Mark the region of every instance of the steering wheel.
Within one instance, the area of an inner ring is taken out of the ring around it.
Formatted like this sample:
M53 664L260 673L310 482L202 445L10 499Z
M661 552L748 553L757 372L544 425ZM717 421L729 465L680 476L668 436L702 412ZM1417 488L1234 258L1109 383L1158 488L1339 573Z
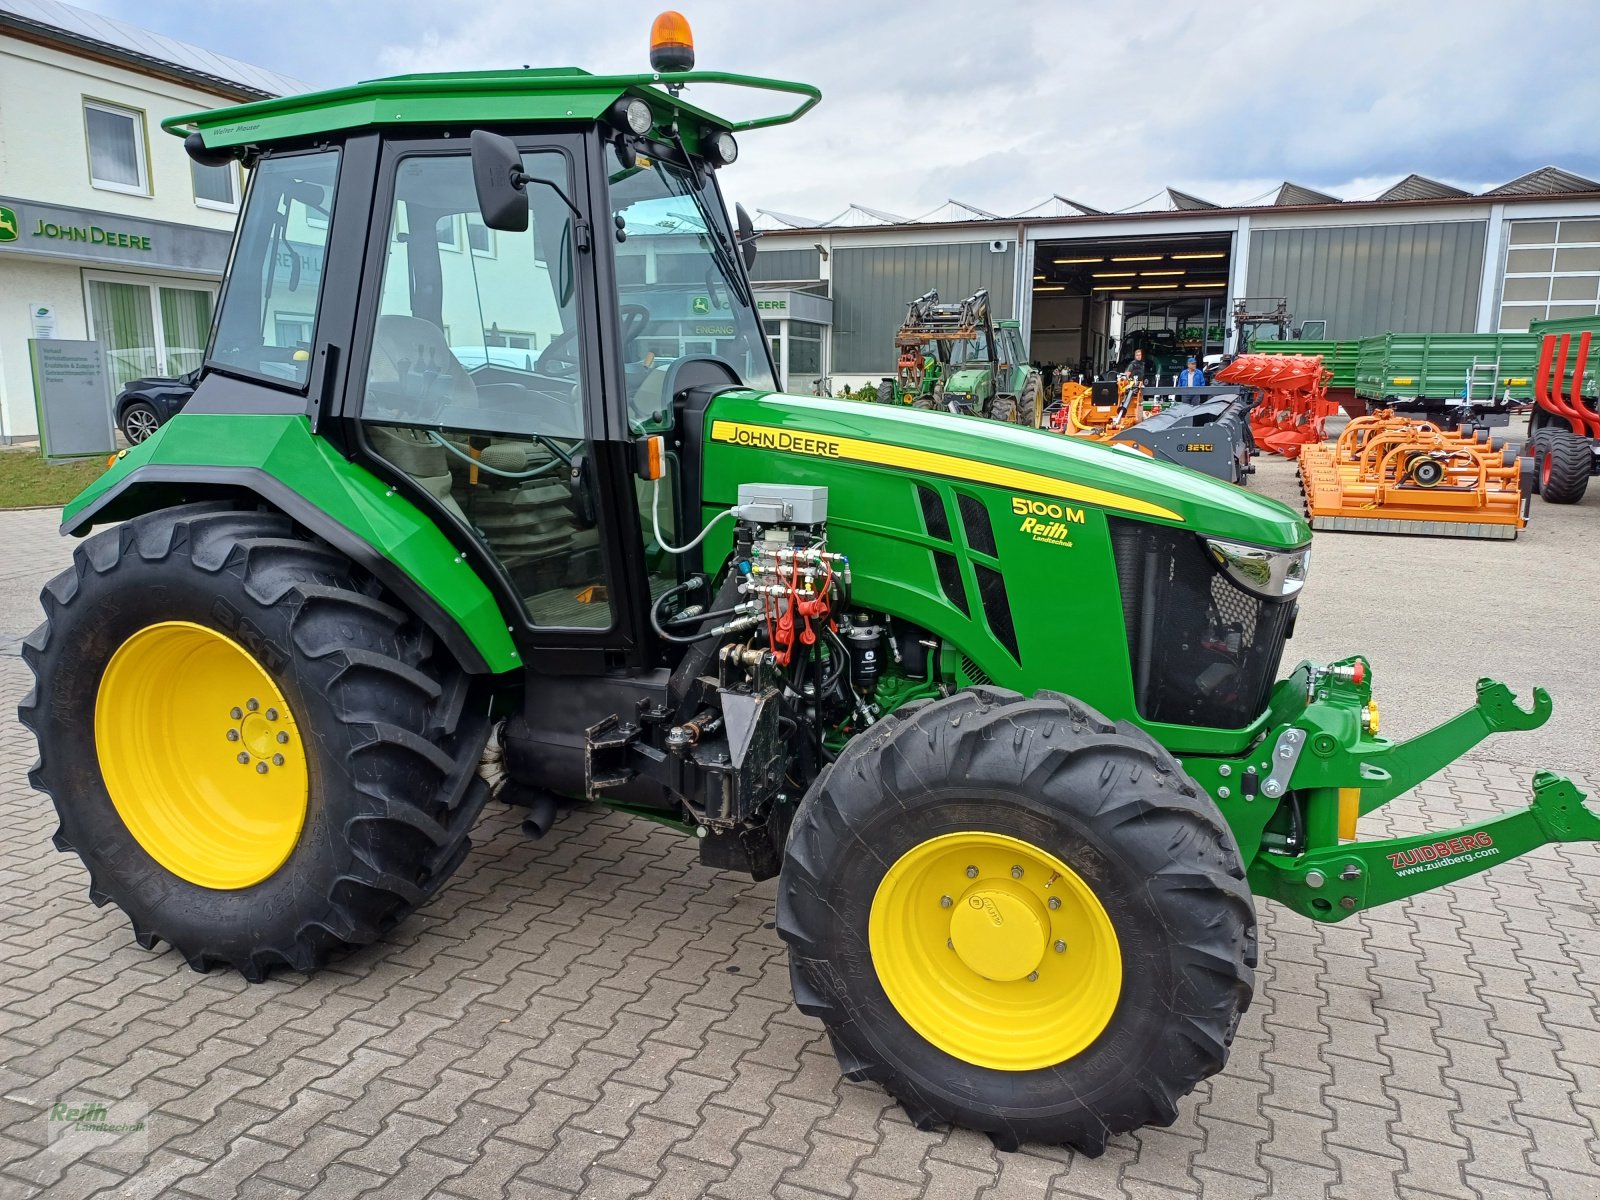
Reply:
M579 331L575 328L556 335L540 354L534 365L535 373L554 378L576 378L579 370L579 358L572 350ZM619 309L622 329L622 346L626 346L639 336L650 322L651 316L648 309L638 304L622 304Z
M570 351L577 338L578 329L574 328L555 335L540 354L534 365L534 373L553 378L577 378L580 359Z
M621 343L624 349L624 360L628 359L627 349L647 327L651 320L651 314L645 306L634 303L626 303L619 306L619 315L621 326Z

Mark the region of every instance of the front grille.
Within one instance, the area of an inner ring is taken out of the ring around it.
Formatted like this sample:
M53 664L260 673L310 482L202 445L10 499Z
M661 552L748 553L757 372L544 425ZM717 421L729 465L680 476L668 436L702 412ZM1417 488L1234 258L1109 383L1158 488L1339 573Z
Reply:
M974 568L983 612L992 632L1014 660L1020 660L1019 651L1011 609L1003 577L998 571L976 562Z
M1216 567L1195 534L1120 518L1109 518L1119 579L1137 710L1144 719L1156 722L1221 728L1245 727L1264 710L1296 612L1294 601L1274 602L1242 589Z
M997 556L997 549L992 526L987 508L982 501L963 493L958 493L958 504L968 544L974 550L992 558Z
M944 502L934 490L919 484L916 488L920 507L927 532L931 537L947 542L951 540L950 528Z
M933 551L938 579L945 597L965 616L970 617L970 610L958 563L954 555L943 551Z

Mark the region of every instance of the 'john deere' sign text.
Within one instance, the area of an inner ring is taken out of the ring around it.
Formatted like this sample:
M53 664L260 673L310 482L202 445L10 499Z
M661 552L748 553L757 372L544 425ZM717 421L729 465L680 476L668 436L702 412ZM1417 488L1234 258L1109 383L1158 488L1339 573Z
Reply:
M220 275L227 258L231 234L226 230L47 204L0 195L0 256L23 255L79 260L105 265L123 263L195 274Z
M115 230L109 230L98 225L81 226L75 225L62 225L40 219L30 232L31 236L71 242L85 242L90 244L129 248L147 253L151 251L151 237Z

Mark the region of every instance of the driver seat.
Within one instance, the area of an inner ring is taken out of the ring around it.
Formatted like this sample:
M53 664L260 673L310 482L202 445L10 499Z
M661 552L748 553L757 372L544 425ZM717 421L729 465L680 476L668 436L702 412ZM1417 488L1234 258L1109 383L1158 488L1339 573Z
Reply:
M453 454L425 430L372 426L375 448L480 531L507 570L569 556L576 540L565 473L555 469L518 484L492 472L516 474L553 465L547 448L516 437L466 436L458 427L446 436L459 453ZM476 383L449 346L442 330L430 321L412 316L391 314L378 317L367 385L396 398L403 411L415 417L478 407L480 397ZM473 458L489 470L475 470Z

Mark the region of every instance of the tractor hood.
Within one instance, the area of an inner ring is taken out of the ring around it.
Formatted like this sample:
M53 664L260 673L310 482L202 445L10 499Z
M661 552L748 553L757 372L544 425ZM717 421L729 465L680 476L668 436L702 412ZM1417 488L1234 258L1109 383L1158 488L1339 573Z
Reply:
M948 393L967 395L984 388L990 375L990 366L963 367L947 377L946 389Z
M1236 540L1276 549L1291 549L1309 543L1312 531L1302 517L1286 505L1188 469L1156 461L1140 453L1054 433L1003 424L986 419L845 401L739 391L719 395L713 405L707 439L803 456L852 460L865 465L1000 487L1023 495L1045 496L1117 515L1184 527L1199 534Z

